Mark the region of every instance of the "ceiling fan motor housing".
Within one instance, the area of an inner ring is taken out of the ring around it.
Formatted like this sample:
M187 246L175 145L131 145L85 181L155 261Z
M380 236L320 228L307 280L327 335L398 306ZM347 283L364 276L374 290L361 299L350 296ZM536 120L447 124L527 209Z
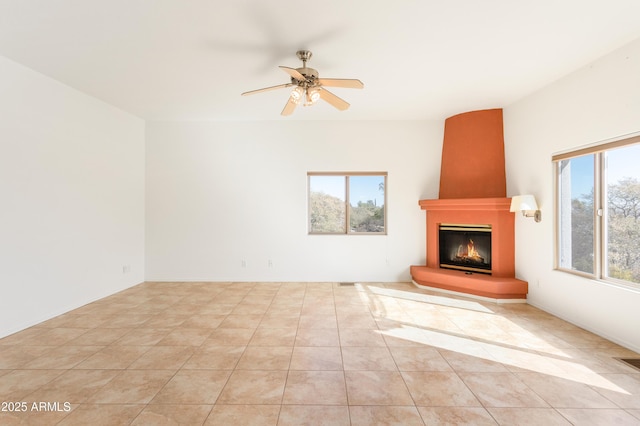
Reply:
M318 85L318 81L319 75L316 69L310 68L306 66L306 62L312 57L312 52L307 50L300 50L296 52L297 57L303 62L303 67L295 69L305 77L305 81L296 80L295 78L292 78L292 83L296 84L305 88L313 87Z
M319 75L316 69L305 67L300 68L295 69L306 78L303 82L292 77L291 82L303 87L312 87L318 85L318 79Z

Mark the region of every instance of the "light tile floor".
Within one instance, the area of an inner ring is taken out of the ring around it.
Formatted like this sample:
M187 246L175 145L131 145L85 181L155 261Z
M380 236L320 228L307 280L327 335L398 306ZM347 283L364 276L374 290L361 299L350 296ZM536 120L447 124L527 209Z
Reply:
M387 284L361 283L349 287L333 283L144 283L0 340L0 424L123 425L203 424L210 425L493 425L497 424L570 425L640 425L640 372L619 362L615 357L635 357L639 355L526 304L500 305L428 292L406 283Z

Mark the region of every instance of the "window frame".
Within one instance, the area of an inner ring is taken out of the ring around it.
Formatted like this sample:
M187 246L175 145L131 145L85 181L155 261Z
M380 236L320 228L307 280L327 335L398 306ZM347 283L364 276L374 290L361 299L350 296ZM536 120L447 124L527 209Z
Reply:
M607 271L607 221L608 211L606 165L605 156L607 152L616 149L640 144L640 134L632 134L580 148L552 155L554 194L554 270L560 271L610 284L635 290L640 290L640 284L608 276ZM560 258L562 249L561 244L561 213L562 197L560 171L560 165L562 161L579 157L589 155L594 155L593 186L594 195L593 206L593 269L592 273L571 269L561 266Z
M387 194L388 190L388 172L325 172L313 171L307 173L307 235L375 235L380 236L388 234L388 215L387 202L388 198ZM345 232L312 232L311 227L311 178L315 176L333 176L344 177L345 183ZM359 176L378 176L383 178L384 188L384 201L383 208L384 232L357 232L351 231L350 222L351 209L349 183L349 178Z

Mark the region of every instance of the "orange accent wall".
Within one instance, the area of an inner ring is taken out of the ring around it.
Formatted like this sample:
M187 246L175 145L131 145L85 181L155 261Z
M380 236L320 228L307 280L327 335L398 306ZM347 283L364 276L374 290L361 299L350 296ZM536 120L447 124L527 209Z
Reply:
M469 112L453 116L445 120L445 125L441 167L439 199L488 198L497 198L506 197L506 180L503 125L503 109L489 109Z

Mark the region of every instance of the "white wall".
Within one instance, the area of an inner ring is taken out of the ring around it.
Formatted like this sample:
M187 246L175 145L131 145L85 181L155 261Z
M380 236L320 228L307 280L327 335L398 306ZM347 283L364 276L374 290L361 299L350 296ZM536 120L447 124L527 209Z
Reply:
M508 194L533 193L541 206L543 220L540 224L518 216L516 220L516 269L520 278L529 281L529 303L630 348L640 352L640 292L628 290L553 270L554 225L553 214L553 175L551 157L553 153L640 131L640 39L623 48L566 77L505 109L505 144L508 184Z
M419 198L437 198L443 126L441 122L303 122L282 120L270 122L228 123L147 123L147 213L146 280L321 281L387 281L410 280L409 265L425 263L425 216L418 206ZM388 171L388 236L307 236L307 171Z
M143 121L0 56L0 337L9 334L143 281L144 243L144 121ZM122 273L125 265L130 266L130 272Z

